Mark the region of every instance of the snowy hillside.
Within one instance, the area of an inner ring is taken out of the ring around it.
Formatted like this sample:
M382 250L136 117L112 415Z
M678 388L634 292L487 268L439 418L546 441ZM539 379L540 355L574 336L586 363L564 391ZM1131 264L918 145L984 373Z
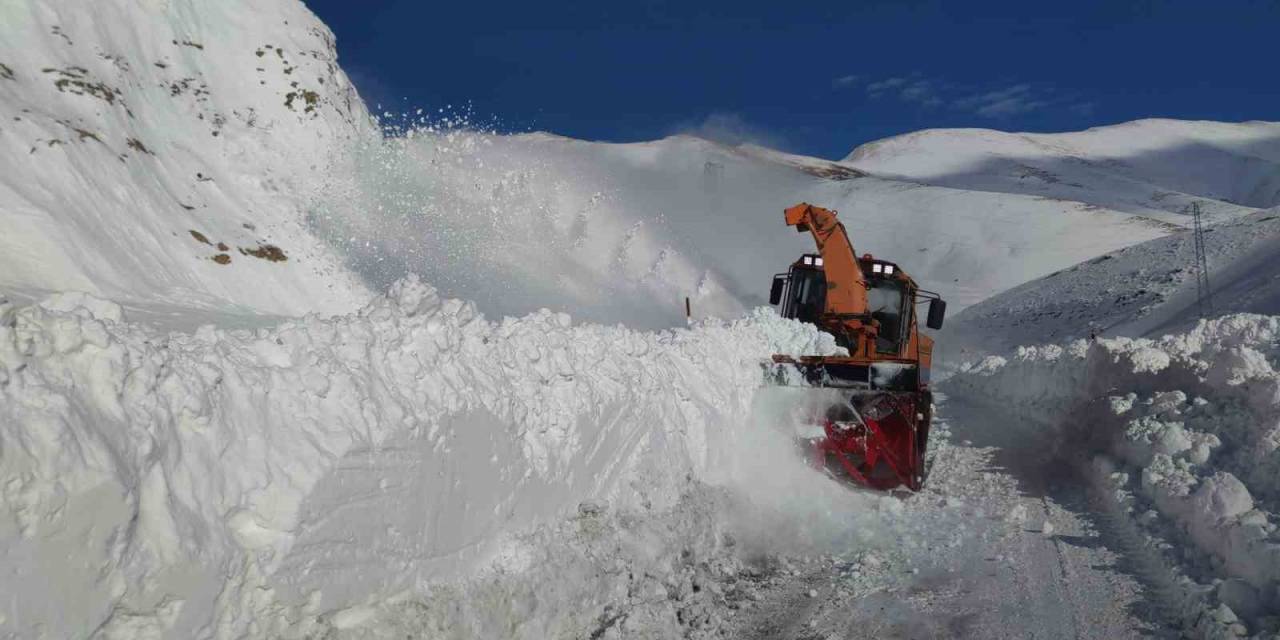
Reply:
M211 308L223 312L245 309L285 314L352 310L369 296L304 228L298 195L315 189L329 162L341 162L345 145L371 131L365 107L337 64L332 33L297 1L236 2L28 1L6 2L0 38L0 209L0 286L10 293L68 290L88 291L120 300Z
M313 208L313 225L369 280L382 287L407 272L419 272L449 295L474 299L487 314L519 314L544 305L595 321L663 328L683 321L684 297L691 297L695 317L733 317L763 302L769 280L813 244L781 224L781 209L804 200L838 209L858 250L897 260L927 288L941 292L958 309L1027 280L1119 248L1169 233L1173 227L1124 212L1034 196L953 189L862 175L839 164L679 136L649 143L605 144L578 141L542 134L510 136L414 131L412 136L362 148L356 175L338 176Z
M862 146L842 164L781 153L750 145L728 146L684 136L637 144L601 144L545 135L497 136L419 128L389 142L362 146L354 175L334 177L324 195L312 204L313 224L366 280L383 286L407 272L422 273L449 294L473 299L488 313L515 314L545 305L592 320L655 327L677 324L689 296L697 317L736 315L762 302L767 281L810 245L780 225L778 212L790 203L808 201L839 209L858 250L897 259L925 286L946 296L956 310L1024 282L1114 250L1181 230L1187 223L1186 207L1195 200L1216 220L1229 220L1277 202L1280 125L1143 121L1085 132L1042 137L994 132L927 131Z
M1074 201L1178 224L1192 201L1200 201L1208 213L1229 217L1250 209L1280 206L1280 123L1266 122L1230 123L1159 120L1144 120L1062 134L1025 134L976 129L922 131L861 145L843 163L867 172L953 188L1032 195Z
M376 133L363 104L338 66L331 33L298 3L282 1L246 6L101 2L88 11L76 3L18 2L0 38L0 151L9 170L1 181L0 283L10 296L73 289L104 295L160 317L173 305L210 311L284 314L350 311L408 273L419 273L447 294L470 299L491 315L524 314L545 306L588 319L649 327L678 325L688 296L698 317L735 316L760 303L770 277L809 245L780 224L780 209L803 199L840 210L860 250L894 258L958 309L1000 291L1090 258L1177 230L1186 219L1180 212L1193 197L1224 219L1276 204L1277 124L1144 121L1072 134L1028 135L983 131L924 131L862 146L841 164L748 146L729 147L685 136L618 146L541 135L499 136L440 130L439 122L421 121L407 135L384 141Z
M440 128L441 122L419 120L405 135L383 141L335 59L332 35L300 3L243 5L97 3L90 12L73 3L18 3L0 41L0 149L10 170L0 182L0 213L8 231L0 241L0 282L11 295L73 289L104 295L161 318L173 306L224 314L349 312L409 272L423 275L446 294L472 300L488 315L524 314L545 306L591 320L655 328L679 325L688 296L698 317L733 317L761 303L770 278L809 246L780 222L781 209L802 199L840 210L859 250L893 258L957 309L1031 279L1178 229L1183 192L1225 199L1210 208L1228 218L1274 200L1272 125L1144 122L1053 138L982 132L925 132L865 145L840 164L745 145L730 147L684 136L628 145L582 142L541 134L502 137ZM1141 150L1164 149L1186 139L1203 141L1195 158L1129 160L1115 149L1135 146ZM1009 168L1026 165L1062 173L1011 177ZM1190 161L1209 170L1184 171ZM1053 169L1060 162L1083 170Z
M979 352L1001 353L1017 345L1086 336L1091 334L1158 337L1165 333L1190 328L1200 316L1194 270L1193 232L1187 231L1106 254L997 295L951 319L945 348L952 359L963 359ZM1280 314L1280 208L1266 210L1209 227L1206 231L1206 251L1213 294L1212 305L1215 314L1246 313Z

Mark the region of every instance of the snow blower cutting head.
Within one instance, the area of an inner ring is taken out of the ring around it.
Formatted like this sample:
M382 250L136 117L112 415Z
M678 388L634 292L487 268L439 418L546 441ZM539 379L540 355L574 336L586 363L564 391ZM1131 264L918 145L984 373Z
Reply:
M865 254L859 259L835 211L803 203L784 210L786 224L813 236L819 253L802 255L786 273L775 275L769 299L784 317L810 323L834 336L838 344L848 350L848 356L775 356L765 367L771 382L841 390L813 420L823 426L823 435L812 442L815 461L827 470L862 485L883 489L904 485L913 490L921 489L925 476L924 459L932 411L929 381L933 339L918 332L916 305L928 301L927 328L941 329L946 304L937 294L922 290L897 264Z

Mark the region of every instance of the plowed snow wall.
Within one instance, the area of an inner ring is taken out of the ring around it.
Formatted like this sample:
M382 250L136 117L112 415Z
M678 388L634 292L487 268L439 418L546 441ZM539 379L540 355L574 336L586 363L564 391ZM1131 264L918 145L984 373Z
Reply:
M193 334L163 335L125 320L119 306L82 294L59 294L31 307L0 303L0 478L0 538L7 570L0 578L0 624L25 636L40 625L53 637L80 636L98 629L131 636L164 630L175 637L252 632L270 635L264 612L322 606L313 599L343 596L310 592L305 580L285 587L271 582L271 572L292 562L303 576L324 559L326 518L386 532L353 538L368 545L393 538L387 521L356 518L323 501L319 485L382 446L402 447L431 473L418 473L420 492L381 512L418 514L399 563L382 556L343 579L376 595L482 562L500 538L595 499L654 510L674 505L687 478L704 472L717 455L708 443L743 421L761 376L756 361L773 353L832 353L831 337L763 310L742 321L656 333L571 323L568 316L545 312L488 322L467 302L439 299L432 288L410 278L354 315L323 319L310 317L251 332L203 328ZM389 490L403 479L390 471L369 491Z

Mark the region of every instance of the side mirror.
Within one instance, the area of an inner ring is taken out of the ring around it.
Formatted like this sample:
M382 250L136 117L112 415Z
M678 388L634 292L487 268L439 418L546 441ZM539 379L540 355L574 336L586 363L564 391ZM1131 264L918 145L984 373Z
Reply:
M946 302L940 298L933 298L930 302L928 310L926 325L929 329L940 330L943 325L946 309Z
M786 280L784 276L776 276L772 284L769 300L771 305L777 305L781 301L783 290Z

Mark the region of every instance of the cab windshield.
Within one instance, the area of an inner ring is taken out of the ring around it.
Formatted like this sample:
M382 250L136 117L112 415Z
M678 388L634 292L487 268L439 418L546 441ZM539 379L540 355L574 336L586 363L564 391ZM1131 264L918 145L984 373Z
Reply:
M880 327L876 342L877 351L881 353L899 353L902 349L906 325L904 318L906 291L902 283L894 280L877 278L868 280L868 306L873 319L879 321Z

